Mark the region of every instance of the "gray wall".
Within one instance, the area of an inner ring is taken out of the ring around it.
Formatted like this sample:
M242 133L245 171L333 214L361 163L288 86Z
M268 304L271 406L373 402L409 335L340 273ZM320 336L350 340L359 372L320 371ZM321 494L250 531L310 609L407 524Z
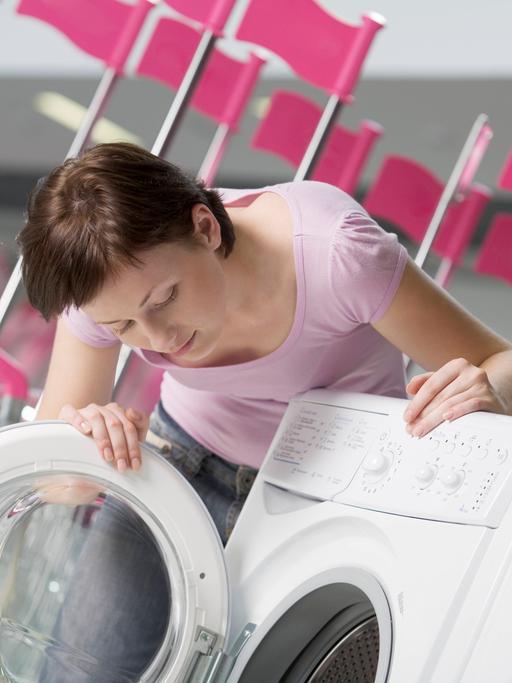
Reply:
M442 177L448 175L476 116L483 111L489 115L495 134L478 176L480 181L493 185L512 143L511 115L512 111L512 79L484 78L463 79L401 78L365 78L360 82L355 103L341 112L340 123L353 128L361 118L372 118L384 126L385 134L376 149L364 177L370 181L384 154L399 153L417 159ZM44 91L57 91L87 106L98 81L94 78L0 78L0 172L22 173L28 171L41 172L63 160L73 136L72 132L37 112L34 107L35 96ZM106 115L140 137L144 145L151 146L173 96L165 87L148 80L124 80L116 91ZM221 177L245 183L256 184L291 178L292 168L270 156L250 149L250 139L258 120L254 106L246 114L240 134L234 139L221 170ZM192 113L186 119L168 158L193 171L197 169L215 128L210 121ZM321 103L327 99L322 93L297 81L286 79L264 79L257 88L254 105L279 86L306 93Z

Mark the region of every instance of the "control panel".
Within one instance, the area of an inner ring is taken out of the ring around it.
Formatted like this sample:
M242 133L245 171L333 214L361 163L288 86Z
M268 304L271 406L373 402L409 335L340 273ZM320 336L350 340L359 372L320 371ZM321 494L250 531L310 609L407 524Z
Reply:
M413 517L497 527L512 498L512 417L481 412L468 415L449 423L445 422L421 438L412 437L406 433L403 417L408 401L394 398L321 390L314 390L291 401L270 448L262 469L263 476L266 481L304 496Z

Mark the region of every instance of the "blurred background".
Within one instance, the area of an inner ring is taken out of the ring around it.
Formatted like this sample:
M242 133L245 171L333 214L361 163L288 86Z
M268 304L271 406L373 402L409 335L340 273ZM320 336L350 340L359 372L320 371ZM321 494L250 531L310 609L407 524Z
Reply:
M339 119L342 125L354 129L363 118L380 123L384 131L369 156L353 192L360 200L371 187L382 162L388 155L401 155L417 161L446 183L477 114L487 113L494 135L478 169L475 179L492 189L492 196L472 237L470 245L448 288L474 314L511 340L510 285L501 278L474 272L473 261L497 212L512 212L512 191L499 187L498 179L512 145L512 51L507 48L512 17L512 5L506 0L431 0L426 4L399 0L374 0L370 6L361 0L315 0L319 6L345 22L358 23L363 12L372 10L384 16L388 24L377 36L364 65L352 105L344 107ZM18 0L0 0L0 236L8 259L15 257L14 237L22 225L27 194L38 178L65 158L85 107L91 100L104 68L100 60L85 53L53 26L17 12ZM268 109L269 97L280 87L304 95L323 106L327 100L326 92L301 80L281 58L269 54L249 103L219 169L215 182L216 186L253 187L292 180L295 170L279 157L251 147L251 139ZM175 93L162 83L133 73L158 16L175 16L168 6L157 7L127 62L125 77L120 81L91 141L102 142L114 139L129 139L151 149ZM216 128L216 123L190 108L166 158L196 174ZM245 60L251 46L232 39L248 0L238 0L218 46L234 57ZM430 255L425 268L434 273L439 260ZM398 231L413 253L415 248L397 226L384 226Z

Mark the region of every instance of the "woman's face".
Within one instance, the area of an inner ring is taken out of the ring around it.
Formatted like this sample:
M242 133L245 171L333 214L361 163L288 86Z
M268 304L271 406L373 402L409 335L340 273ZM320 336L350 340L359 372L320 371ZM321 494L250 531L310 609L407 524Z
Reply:
M177 243L161 245L136 255L142 262L142 266L127 266L114 278L107 281L96 299L81 308L97 323L108 326L127 345L166 354L171 358L198 361L213 351L222 331L226 313L226 286L223 266L224 256L215 251L220 244L220 228L211 214L203 205L196 205L202 207L195 214L197 248Z

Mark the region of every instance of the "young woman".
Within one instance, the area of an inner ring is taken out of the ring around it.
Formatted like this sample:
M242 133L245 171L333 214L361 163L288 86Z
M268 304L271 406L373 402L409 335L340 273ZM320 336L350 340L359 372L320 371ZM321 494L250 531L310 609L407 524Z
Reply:
M66 161L38 185L30 198L27 223L19 237L23 258L23 277L31 304L47 318L59 316L56 338L38 419L62 418L94 439L102 456L122 470L141 467L139 443L146 437L147 417L111 402L113 379L121 342L128 344L149 363L165 369L161 400L151 418L149 438L190 479L211 512L222 538L226 541L291 396L313 387L325 387L397 396L413 395L404 416L404 429L420 437L440 423L476 410L512 413L512 352L510 343L489 330L440 289L410 261L394 235L383 232L354 200L334 187L314 182L289 183L255 190L208 190L172 165L131 144L98 145L79 158ZM428 370L405 385L402 352ZM128 573L147 570L147 550L131 557ZM111 643L104 653L110 663L114 656ZM88 586L94 585L94 567L90 568Z

